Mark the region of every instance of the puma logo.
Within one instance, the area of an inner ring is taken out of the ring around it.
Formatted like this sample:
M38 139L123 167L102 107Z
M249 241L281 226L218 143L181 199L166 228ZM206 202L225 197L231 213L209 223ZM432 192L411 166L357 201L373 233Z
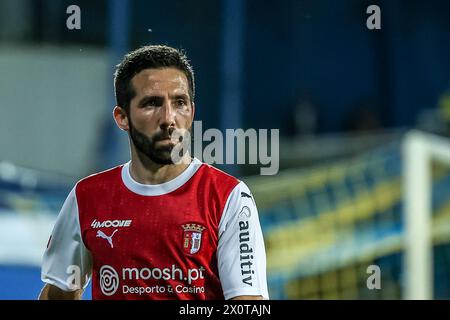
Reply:
M97 233L96 237L99 237L107 240L111 247L112 248L113 248L113 244L112 239L113 235L119 230L117 229L110 235L112 236L107 236L105 233L100 230L97 231Z
M244 192L241 192L241 197L244 197L251 198L251 197L248 193Z
M241 192L241 197L243 197L250 198L253 202L255 204L253 197L249 194L245 192Z

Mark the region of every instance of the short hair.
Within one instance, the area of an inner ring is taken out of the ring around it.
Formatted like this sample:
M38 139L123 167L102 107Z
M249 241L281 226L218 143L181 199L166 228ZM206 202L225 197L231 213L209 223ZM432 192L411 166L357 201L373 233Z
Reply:
M141 71L147 69L155 69L168 68L172 67L180 70L186 75L189 86L189 93L191 101L194 101L195 94L194 71L187 57L183 51L164 45L150 45L144 46L125 55L121 63L116 66L116 70L114 76L114 80L115 96L117 105L123 108L128 114L129 110L130 102L136 94L131 83L132 78Z

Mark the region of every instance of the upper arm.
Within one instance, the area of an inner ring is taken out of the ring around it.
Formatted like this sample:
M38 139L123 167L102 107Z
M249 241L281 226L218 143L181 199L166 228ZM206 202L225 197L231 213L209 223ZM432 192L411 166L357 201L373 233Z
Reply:
M266 256L263 236L259 220L258 212L252 195L245 183L240 182L232 191L227 201L219 226L219 241L217 254L218 260L219 275L225 299L238 298L242 297L247 300L259 298L269 299L268 295L266 275Z
M48 244L44 254L41 273L41 278L44 282L67 292L71 292L86 287L91 274L92 260L90 253L84 245L81 234L78 213L78 208L76 196L76 186L72 190L65 201L58 216Z

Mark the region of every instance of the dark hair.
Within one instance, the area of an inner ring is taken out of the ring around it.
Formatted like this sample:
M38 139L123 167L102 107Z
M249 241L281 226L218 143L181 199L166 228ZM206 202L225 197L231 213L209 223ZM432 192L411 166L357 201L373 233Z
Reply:
M125 55L121 63L116 66L116 70L114 77L115 96L117 105L125 109L128 114L130 102L136 94L131 83L131 79L140 72L145 69L156 69L173 67L182 71L186 75L189 85L189 92L191 100L194 101L195 92L194 73L193 69L184 52L180 50L164 45L150 45L139 48Z

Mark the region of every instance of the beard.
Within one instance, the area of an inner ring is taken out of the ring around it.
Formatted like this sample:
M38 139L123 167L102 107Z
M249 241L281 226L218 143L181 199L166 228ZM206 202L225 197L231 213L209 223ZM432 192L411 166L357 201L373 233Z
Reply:
M136 148L139 157L143 160L142 156L146 157L156 164L165 165L175 164L172 159L172 151L176 145L173 144L164 144L159 146L155 146L157 142L165 139L170 138L172 133L176 129L170 128L166 129L168 130L158 132L149 137L144 134L134 127L131 122L129 123L130 129L129 131L132 142Z

